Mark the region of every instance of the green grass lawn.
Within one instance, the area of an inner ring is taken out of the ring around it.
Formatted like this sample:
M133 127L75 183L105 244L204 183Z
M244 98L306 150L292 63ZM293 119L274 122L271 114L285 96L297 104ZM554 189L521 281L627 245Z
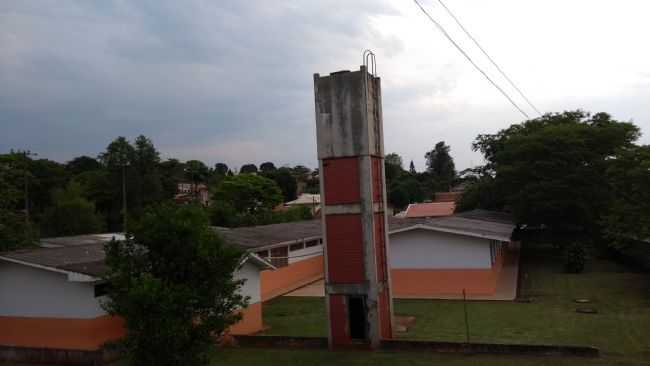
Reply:
M641 273L634 273L617 264L595 258L590 260L585 273L576 275L563 273L560 259L553 256L552 251L540 249L526 253L522 259L522 297L532 298L532 303L496 302L467 302L471 340L478 342L578 345L591 345L600 348L604 358L597 360L569 360L567 365L597 364L611 364L650 365L650 275ZM401 338L453 341L465 341L465 327L462 302L438 300L395 300L395 313L399 315L411 315L416 317L415 325ZM299 298L281 297L264 304L264 321L270 328L265 334L301 336L326 336L325 308L322 298ZM418 365L437 360L444 364L459 365L503 365L512 364L531 365L562 364L558 358L536 358L532 359L427 355L380 353L366 354L357 361L355 353L345 353L345 364L365 364L371 358L374 364L395 364L396 360L404 360L398 364ZM245 355L253 358L260 354L273 355L289 363L313 352L295 351L255 351ZM576 313L575 298L589 298L599 313L594 315ZM320 365L320 359L327 360L330 354L325 352L316 359L306 358L309 364ZM238 356L240 351L229 351Z

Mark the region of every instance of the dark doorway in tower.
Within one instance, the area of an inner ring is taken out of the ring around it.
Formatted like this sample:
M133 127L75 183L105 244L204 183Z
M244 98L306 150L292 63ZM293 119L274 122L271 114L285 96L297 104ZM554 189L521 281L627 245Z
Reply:
M367 319L365 297L363 296L348 296L348 315L349 317L348 322L350 329L350 338L354 340L367 340Z

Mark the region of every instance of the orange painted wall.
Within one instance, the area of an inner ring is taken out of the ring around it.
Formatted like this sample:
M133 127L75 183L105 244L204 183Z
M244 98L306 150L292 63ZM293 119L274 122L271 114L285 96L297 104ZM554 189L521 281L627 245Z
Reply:
M262 331L263 329L262 304L260 302L251 304L245 309L241 313L243 317L239 322L234 325L230 327L229 332L231 334L239 335L246 334L251 334Z
M491 269L395 269L391 270L391 278L393 293L393 297L411 297L435 295L456 295L461 294L464 288L467 294L486 295L490 295L495 294L498 276L503 266L503 250L498 250L495 261Z
M265 270L260 273L261 294L262 302L291 291L323 276L324 271L322 254L318 256L296 262L284 267L279 268L275 270Z
M4 345L43 348L73 349L82 350L96 350L106 341L118 339L124 335L125 331L122 319L107 315L96 318L84 319L44 318L22 317L0 317L0 344Z
M124 321L120 318L108 315L91 319L39 318L31 317L0 317L0 345L39 348L71 349L78 350L95 350L100 348L105 342L119 339L125 335ZM263 330L262 309L261 303L254 303L242 311L243 319L228 330L232 334L251 334Z

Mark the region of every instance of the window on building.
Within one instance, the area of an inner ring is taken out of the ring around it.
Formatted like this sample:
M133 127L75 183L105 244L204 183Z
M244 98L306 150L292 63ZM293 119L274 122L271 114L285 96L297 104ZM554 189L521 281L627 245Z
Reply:
M269 254L268 250L263 250L265 251L260 251L256 253L259 256L263 258L267 258L269 255Z
M300 250L304 248L304 243L300 242L302 243L298 243L290 245L289 250L291 251L295 251Z
M311 240L306 242L306 247L311 247L318 246L320 244L320 240Z
M271 264L278 268L288 266L289 246L282 246L280 247L270 249L270 260Z

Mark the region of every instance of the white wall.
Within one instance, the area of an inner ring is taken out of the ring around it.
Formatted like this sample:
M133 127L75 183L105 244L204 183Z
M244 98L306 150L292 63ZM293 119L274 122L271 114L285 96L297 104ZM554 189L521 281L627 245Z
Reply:
M234 273L234 278L238 280L243 279L245 280L243 287L242 285L241 295L250 297L249 303L252 304L260 302L261 298L260 277L260 271L258 267L254 265L247 261L239 270Z
M415 269L482 269L491 268L491 262L489 240L420 229L390 234L390 264L392 269L406 268Z
M294 251L289 251L289 264L293 263L307 259L323 254L323 246L324 245L320 244L315 246L301 249Z
M13 263L0 262L0 316L48 317L67 318L93 318L107 314L100 306L99 299L94 297L94 285L89 283L68 282L65 274L57 273Z

